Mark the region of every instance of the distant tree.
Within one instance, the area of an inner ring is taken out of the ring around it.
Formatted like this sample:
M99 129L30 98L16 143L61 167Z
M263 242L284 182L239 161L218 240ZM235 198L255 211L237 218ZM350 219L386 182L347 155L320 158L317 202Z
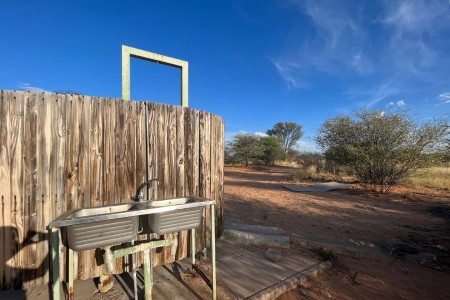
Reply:
M445 147L445 139L449 132L449 126L447 122L428 123L421 125L416 124L411 118L402 113L396 113L386 114L380 111L366 110L360 110L353 117L347 116L340 116L326 120L319 131L316 141L324 151L327 160L333 161L340 165L349 167L361 182L374 185L383 193L388 191L390 187L419 168L429 166L432 162L433 154Z
M261 149L261 155L260 159L267 165L272 164L277 160L284 158L285 154L285 153L278 140L275 136L265 136L259 138L259 141Z
M272 129L266 131L266 133L271 136L276 136L286 153L290 150L303 135L302 126L296 123L290 122L279 122L274 125Z
M260 145L259 139L257 136L245 133L247 134L237 134L230 143L230 156L232 156L232 160L239 163L245 163L246 168L250 162L254 162L259 160L262 155L262 149Z

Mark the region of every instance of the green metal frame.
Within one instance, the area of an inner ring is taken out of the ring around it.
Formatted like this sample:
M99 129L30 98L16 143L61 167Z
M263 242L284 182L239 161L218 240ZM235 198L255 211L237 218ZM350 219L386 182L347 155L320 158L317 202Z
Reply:
M153 241L131 246L127 248L115 250L113 254L114 258L122 257L131 254L142 251L144 252L144 267L145 299L151 299L152 295L152 286L151 265L149 255L151 249L172 245L177 238L177 232L172 239ZM60 228L56 227L50 228L51 234L51 240L52 276L52 299L57 300L61 299L60 292L61 279L59 275L59 236ZM215 232L215 204L210 205L211 219L211 240L212 280L212 299L215 300L217 291L216 280L216 265ZM74 271L73 249L68 248L68 299L73 299L74 295L73 291ZM191 229L191 244L192 264L195 265L195 229Z
M173 67L180 68L181 70L181 106L188 107L188 62L174 58L169 57L135 48L123 45L122 46L122 98L126 100L130 100L130 57L136 58L162 64Z

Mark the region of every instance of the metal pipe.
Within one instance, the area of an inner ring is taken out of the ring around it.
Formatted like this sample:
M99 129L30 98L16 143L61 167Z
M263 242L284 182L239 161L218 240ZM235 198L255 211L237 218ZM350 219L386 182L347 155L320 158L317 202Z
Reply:
M195 247L196 249L195 244L196 243L195 236L195 228L191 229L191 249L192 261L192 265L195 265L196 261L195 260Z
M152 241L136 245L133 245L130 247L119 249L112 251L110 246L104 247L104 261L107 266L108 272L113 273L115 269L115 259L132 254L133 255L138 252L144 252L144 270L145 292L145 300L150 300L151 299L153 280L152 267L153 269L152 259L150 256L152 249L166 246L170 246L177 243L177 232L172 239L168 240L164 240ZM137 294L137 286L136 284L135 298Z
M52 258L52 294L53 300L59 300L60 298L60 287L59 264L59 254L58 256L59 248L59 228L57 227L52 227L51 230L51 241L52 241L51 245L52 253L51 252Z
M216 300L216 259L215 238L215 204L211 205L211 248L212 256L211 254L212 264L212 283L213 287L212 288L213 296L213 300Z
M68 300L73 300L74 298L74 252L72 249L68 248L68 282L69 280L68 289Z
M154 251L153 249L149 249L149 255L150 269L151 286L153 287L153 275L154 277L153 272L153 251Z
M151 267L149 258L150 250L151 249L145 249L144 252L144 282L145 300L151 300L152 298L152 289L153 281L152 277L150 273Z
M108 272L110 273L114 273L115 269L115 258L110 246L108 246L103 248L104 250L104 261L107 267Z
M114 258L118 258L135 253L144 251L148 249L152 249L161 247L170 246L175 241L172 239L170 240L162 240L152 241L135 245L130 247L115 250L113 253ZM105 251L107 247L104 247Z
M136 267L136 261L135 263L136 258L136 254L134 252L132 255L132 273L133 279L134 297L136 299L138 299L137 280ZM134 240L132 240L131 243L132 247L134 244Z

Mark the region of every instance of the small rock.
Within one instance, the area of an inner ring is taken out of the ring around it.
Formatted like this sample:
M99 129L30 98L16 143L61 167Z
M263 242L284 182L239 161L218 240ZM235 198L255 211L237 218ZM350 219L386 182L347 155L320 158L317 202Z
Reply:
M272 249L268 249L267 251L266 249L265 256L267 260L268 258L268 260L276 263L280 261L281 259L281 253L278 251Z
M441 245L436 245L436 248L442 251L447 252L448 250L448 249Z

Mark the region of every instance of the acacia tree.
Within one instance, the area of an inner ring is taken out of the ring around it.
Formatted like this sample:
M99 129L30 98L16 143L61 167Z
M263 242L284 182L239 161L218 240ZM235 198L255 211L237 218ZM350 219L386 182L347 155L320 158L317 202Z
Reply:
M259 141L261 149L261 159L266 165L273 164L274 164L276 160L282 159L286 154L284 152L278 140L275 136L263 136L265 137L260 137Z
M445 147L445 139L449 132L449 125L445 122L428 123L421 125L416 124L411 118L404 114L400 113L385 114L380 111L361 110L355 114L353 118L349 116L339 116L325 121L318 133L316 140L319 145L324 151L326 159L350 168L361 182L374 185L383 193L388 191L390 187L419 168L429 166L434 153Z
M253 162L258 160L262 154L262 150L259 141L258 137L251 134L245 133L237 134L229 144L229 154L234 162L245 163L246 168L248 166L249 162Z
M285 151L287 153L303 135L302 126L296 123L292 122L279 122L274 125L272 129L266 131L269 136L275 136Z

